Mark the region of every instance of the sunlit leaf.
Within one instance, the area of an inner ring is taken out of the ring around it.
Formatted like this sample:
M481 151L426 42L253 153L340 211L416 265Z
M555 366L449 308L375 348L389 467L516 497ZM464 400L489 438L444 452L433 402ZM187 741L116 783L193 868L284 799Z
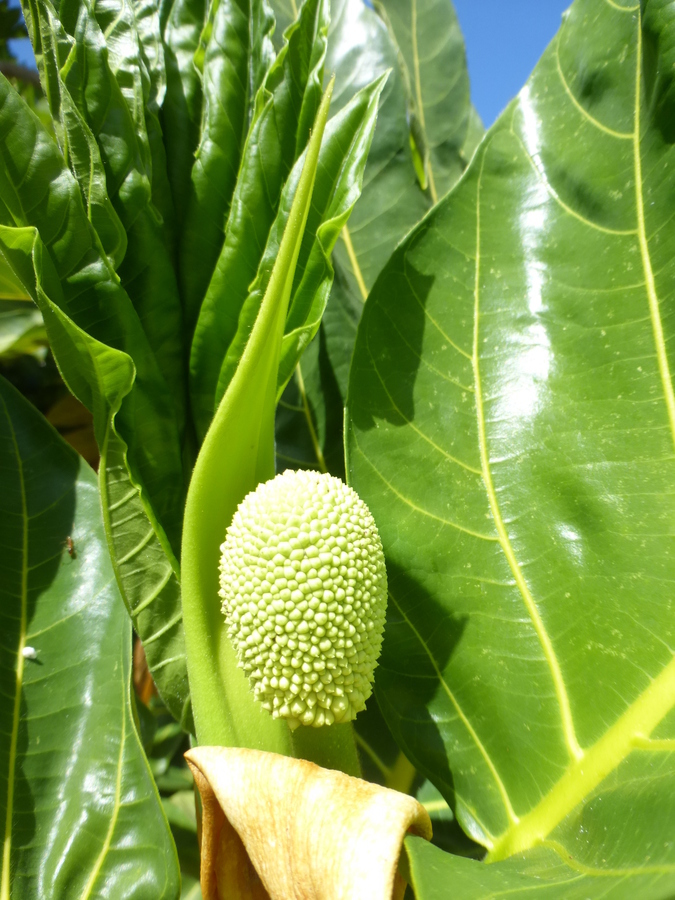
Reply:
M371 292L359 330L350 380L348 442L350 478L378 521L387 557L391 591L389 617L376 689L385 717L409 759L440 788L465 830L488 849L489 873L455 897L483 896L495 887L500 859L527 855L500 868L524 889L550 872L553 896L670 896L674 866L675 632L672 612L675 412L670 349L675 293L671 220L675 180L673 148L673 19L663 3L648 0L641 8L602 0L577 0L526 86L485 138L463 180L397 250ZM434 897L433 880L421 880L418 897ZM451 857L435 880L455 878Z

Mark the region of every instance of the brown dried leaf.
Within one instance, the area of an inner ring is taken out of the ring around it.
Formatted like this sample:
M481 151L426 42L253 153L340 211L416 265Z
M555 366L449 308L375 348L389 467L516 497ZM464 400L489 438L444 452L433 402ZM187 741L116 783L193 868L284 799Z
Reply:
M431 823L425 810L414 798L305 761L249 749L198 747L185 754L203 799L201 879L204 900L388 900L401 900L406 885L396 869L404 836L409 832L431 839Z

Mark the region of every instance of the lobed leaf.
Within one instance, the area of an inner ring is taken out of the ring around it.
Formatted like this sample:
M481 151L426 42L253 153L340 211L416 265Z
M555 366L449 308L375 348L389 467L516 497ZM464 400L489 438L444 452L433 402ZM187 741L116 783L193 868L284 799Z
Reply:
M60 8L66 30L73 29L78 64L71 62L66 82L94 133L106 168L108 191L127 233L128 247L123 261L116 271L136 310L172 397L175 415L181 432L184 426L186 396L181 302L170 248L173 211L168 199L168 180L156 111L150 106L146 126L146 106L150 101L150 79L145 64L130 0L107 0L97 3L93 11L77 0L69 0ZM152 199L160 195L159 209L155 209ZM69 24L76 11L76 23ZM46 4L50 0L34 0Z
M291 376L304 349L318 329L333 278L331 251L358 197L369 146L376 120L378 99L386 78L386 74L356 95L351 103L328 123L320 151L311 205L299 254L281 348L278 373L278 391L282 391ZM304 154L297 161L283 189L276 218L272 226L258 272L240 313L237 330L224 358L217 390L224 391L237 368L261 303L269 276L278 252L304 162Z
M390 74L380 99L377 123L364 174L362 194L333 251L334 282L322 321L323 343L321 377L304 377L306 402L297 403L304 390L292 385L283 402L297 407L293 426L289 408L279 414L279 469L286 467L288 459L301 459L305 465L324 467L326 454L335 460L337 474L342 466L337 457L342 451L340 432L334 432L334 444L329 448L318 441L323 463L311 449L311 428L318 436L325 422L340 420L347 391L348 375L357 327L369 289L398 242L427 211L432 201L429 190L423 190L417 177L410 140L409 110L415 105L405 64L401 65L401 53L393 33L376 13L360 0L339 0L332 4L332 21L328 36L327 67L336 73L336 90L333 106L339 109L350 102L355 93L389 70ZM459 86L451 103L445 100L443 133L476 139L483 131L470 112L463 45L457 42L458 28L450 2L435 12L436 36L441 45L433 54L426 43L425 32L420 32L420 51L429 61L425 67L423 86L431 85L432 96L449 71L457 76ZM284 3L273 4L278 18L284 21L289 13ZM288 441L294 427L297 437L293 447ZM457 173L457 178L468 161L468 154ZM336 381L339 388L337 396L332 389Z
M319 158L319 170L315 184L311 208L300 252L291 302L282 343L278 385L281 391L288 381L305 348L318 329L333 282L334 271L331 259L332 251L360 195L364 171L376 123L379 99L387 78L384 74L356 94L350 103L331 119L327 126Z
M45 94L48 100L58 138L80 187L89 219L113 268L117 267L123 259L127 248L126 231L109 197L105 171L96 139L65 85L61 73L61 67L69 63L69 59L74 50L74 40L66 33L56 15L51 3L35 0L26 4L25 17L31 32L33 46Z

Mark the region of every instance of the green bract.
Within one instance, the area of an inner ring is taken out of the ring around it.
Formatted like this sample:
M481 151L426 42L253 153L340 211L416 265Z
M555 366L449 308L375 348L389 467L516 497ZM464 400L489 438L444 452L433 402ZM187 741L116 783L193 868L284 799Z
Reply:
M241 667L249 678L256 696L275 718L287 718L292 729L301 724L317 727L354 719L370 695L374 669L380 652L387 600L387 580L383 551L376 525L364 501L338 478L317 472L288 470L247 495L238 508L221 549L221 593L224 612Z

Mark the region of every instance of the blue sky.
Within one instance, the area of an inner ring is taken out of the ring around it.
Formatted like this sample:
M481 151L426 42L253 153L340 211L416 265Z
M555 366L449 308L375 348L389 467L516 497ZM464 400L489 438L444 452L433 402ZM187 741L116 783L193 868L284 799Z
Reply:
M508 102L521 88L547 45L558 29L563 11L571 4L570 0L453 0L466 43L473 101L486 127L491 125ZM32 52L28 41L16 41L16 51L21 61L31 65ZM18 0L10 0L10 5L18 5Z
M455 9L465 38L473 101L486 127L490 126L513 96L519 92L544 50L559 28L562 14L571 4L572 0L462 0L454 0Z

